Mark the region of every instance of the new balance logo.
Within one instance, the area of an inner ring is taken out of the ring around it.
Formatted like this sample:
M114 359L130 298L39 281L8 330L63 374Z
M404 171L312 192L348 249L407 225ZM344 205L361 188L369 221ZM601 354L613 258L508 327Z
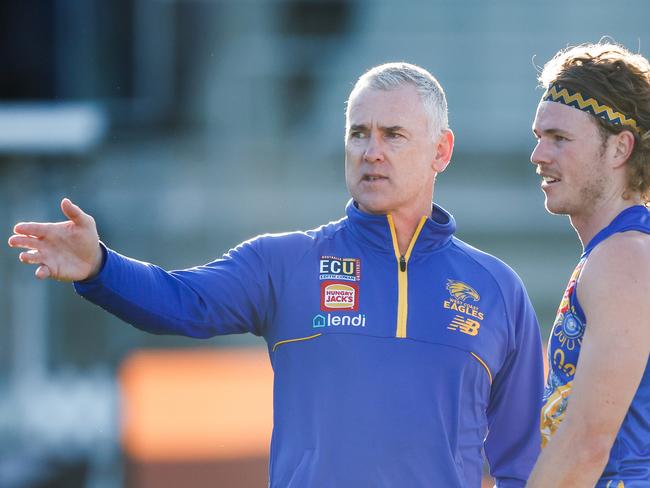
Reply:
M447 327L450 330L456 330L468 335L473 336L478 335L480 326L481 325L478 321L468 318L466 318L460 315L456 315Z

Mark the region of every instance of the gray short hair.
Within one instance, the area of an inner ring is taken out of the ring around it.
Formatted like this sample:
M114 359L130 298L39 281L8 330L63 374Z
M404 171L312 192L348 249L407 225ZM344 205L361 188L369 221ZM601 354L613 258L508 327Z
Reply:
M346 105L346 125L349 119L349 102L356 93L366 87L382 90L391 90L407 84L413 85L417 90L429 117L430 127L436 136L449 128L448 121L448 111L445 93L437 79L428 71L418 66L403 62L385 63L372 68L358 78L348 98Z

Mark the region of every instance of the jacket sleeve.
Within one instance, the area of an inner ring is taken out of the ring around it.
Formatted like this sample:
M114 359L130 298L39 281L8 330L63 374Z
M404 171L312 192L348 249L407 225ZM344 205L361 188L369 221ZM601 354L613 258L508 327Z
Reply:
M512 292L511 300L507 299L508 313L511 322L510 326L514 334L513 347L495 378L490 395L490 402L487 412L489 432L484 446L491 474L496 480L496 488L524 487L540 451L540 442L539 420L543 391L543 364L540 332L534 310L522 285Z
M125 257L103 246L105 261L100 273L92 279L74 283L75 290L83 297L138 328L156 334L173 334L201 338L226 334L251 332L257 335L263 334L273 306L271 278L254 238L238 246L219 259L205 265L187 269L168 272L157 266Z

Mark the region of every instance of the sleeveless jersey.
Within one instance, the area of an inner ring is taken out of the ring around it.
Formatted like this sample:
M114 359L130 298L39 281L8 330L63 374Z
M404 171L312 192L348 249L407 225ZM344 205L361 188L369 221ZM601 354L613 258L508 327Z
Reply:
M650 234L650 212L645 206L633 206L624 210L606 227L599 232L587 245L570 279L561 301L549 338L548 351L549 373L544 393L541 420L542 448L546 445L550 438L559 426L565 414L579 357L583 336L587 325L585 315L579 302L576 291L581 272L592 250L600 243L613 234L628 231L637 231ZM601 488L632 488L650 486L650 362L646 368L640 384L613 445L607 465L596 487ZM611 361L612 367L616 367L616 359L614 354L604 360ZM646 325L650 327L650 317L644 317Z

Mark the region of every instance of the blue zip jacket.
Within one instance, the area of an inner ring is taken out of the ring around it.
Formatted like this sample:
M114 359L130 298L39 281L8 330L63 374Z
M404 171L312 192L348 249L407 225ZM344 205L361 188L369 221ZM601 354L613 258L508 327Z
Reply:
M451 215L435 204L430 218L423 217L405 255L399 253L392 217L364 214L351 201L346 208L347 217L311 231L259 236L232 249L223 258L203 266L172 272L122 256L107 248L103 269L95 278L74 284L78 293L140 329L159 334L177 334L201 338L224 334L251 332L265 338L274 372L274 419L269 476L271 488L481 487L483 449L498 487L523 487L540 450L539 414L543 389L542 346L536 318L521 281L505 263L454 238L455 222Z

